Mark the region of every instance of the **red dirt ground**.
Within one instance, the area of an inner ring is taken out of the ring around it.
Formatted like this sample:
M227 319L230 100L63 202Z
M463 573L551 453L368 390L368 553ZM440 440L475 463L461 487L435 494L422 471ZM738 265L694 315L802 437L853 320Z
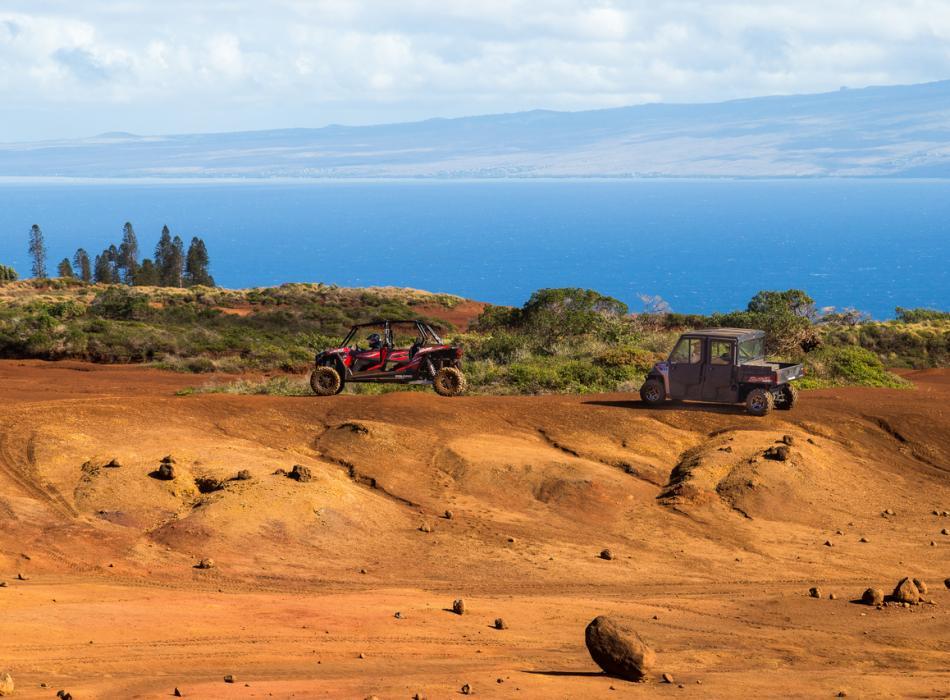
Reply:
M950 573L950 517L932 514L950 510L950 372L909 372L914 390L841 389L806 392L797 408L757 420L736 409L682 404L649 410L629 395L443 398L419 392L323 399L173 394L195 377L133 367L0 361L0 581L0 671L10 670L21 698L53 698L60 687L77 698L164 698L176 687L188 698L365 698L458 697L464 683L484 698L670 698L853 697L947 697L950 692L950 593L942 582ZM584 648L584 626L599 613L623 618L657 649L657 666L648 683L633 684L601 675ZM877 609L852 603L868 585L890 589L905 574L926 580L934 605ZM787 434L795 438L789 462L766 461L761 453ZM149 475L168 453L176 458L176 479L162 482ZM308 465L314 478L302 484L273 472ZM198 478L224 480L218 491L200 493ZM463 617L446 610L456 597L467 601ZM204 556L217 562L210 571L192 568ZM806 596L813 584L823 588L822 600ZM505 618L509 630L492 629L495 617ZM597 557L605 546L614 552L613 562ZM245 468L251 480L228 480Z

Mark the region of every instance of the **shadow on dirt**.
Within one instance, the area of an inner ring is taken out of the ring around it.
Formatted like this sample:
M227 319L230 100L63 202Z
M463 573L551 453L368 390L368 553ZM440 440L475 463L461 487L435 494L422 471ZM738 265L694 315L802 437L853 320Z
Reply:
M581 402L582 404L647 411L685 411L714 413L732 415L746 414L746 407L739 405L730 405L697 403L673 402L665 403L658 406L651 406L639 400L593 400Z
M550 670L546 671L542 670L527 670L522 672L527 674L547 676L558 677L603 677L608 675L601 671L572 671Z

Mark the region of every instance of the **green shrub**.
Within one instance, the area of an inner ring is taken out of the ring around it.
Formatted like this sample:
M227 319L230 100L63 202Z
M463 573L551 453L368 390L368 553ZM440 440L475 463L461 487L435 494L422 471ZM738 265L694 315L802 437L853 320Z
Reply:
M907 382L887 370L877 355L863 348L851 346L823 348L808 355L805 360L806 375L802 385L804 389L822 386L857 385L859 386L899 388L908 386Z

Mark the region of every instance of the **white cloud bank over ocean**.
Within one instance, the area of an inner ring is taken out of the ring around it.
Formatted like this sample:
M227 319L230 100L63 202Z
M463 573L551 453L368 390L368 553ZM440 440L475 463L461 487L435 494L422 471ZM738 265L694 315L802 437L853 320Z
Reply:
M816 92L851 86L923 82L950 78L950 3L945 0L801 0L782 2L767 0L578 1L556 0L267 0L148 1L144 0L0 0L0 142L70 137L117 129L142 133L172 133L324 125L330 123L363 124L543 108L573 110L652 102L710 101L758 95Z

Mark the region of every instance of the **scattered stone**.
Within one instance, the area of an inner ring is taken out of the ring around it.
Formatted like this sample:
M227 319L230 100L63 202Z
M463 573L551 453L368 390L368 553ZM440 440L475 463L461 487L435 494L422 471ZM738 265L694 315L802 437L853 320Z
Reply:
M940 514L944 517L946 517L950 516L950 511L945 510Z
M781 439L781 440L785 445L790 446L794 444L794 437L786 434Z
M207 494L215 492L222 489L223 485L217 478L210 476L202 476L195 479L195 485L200 493Z
M891 516L895 515L895 513L892 509L888 508L882 512L883 517L884 516Z
M29 576L22 573L18 573L16 579L22 581L26 581L31 580Z
M936 546L936 542L932 540L931 540L929 544L929 546Z
M203 558L196 564L193 568L205 570L215 568L215 563L213 559L209 558Z
M941 530L941 534L944 535L950 535L950 530L946 529L948 528L944 528Z
M176 479L176 474L174 466L170 463L163 462L159 467L157 471L153 472L153 475L158 479L167 481Z
M815 586L810 588L808 592L810 597L817 598L821 598L822 594L820 587Z
M72 694L62 689L57 692L57 697L63 700L72 700Z
M226 674L223 679L225 683L234 683L235 679L233 675L231 674Z
M916 586L912 578L908 577L904 577L898 583L894 590L892 596L897 602L905 605L916 604L920 603L920 592Z
M494 628L498 630L505 630L509 628L503 618L496 618L494 622Z
M278 468L272 473L273 475L282 476L287 476L288 472L284 469L282 468Z
M364 576L367 572L365 568L361 568L359 571L360 574L364 574Z
M811 437L807 438L807 440L808 443L813 445L817 445L816 441L812 438Z
M720 451L727 453L732 453L734 449L730 446L726 446L724 447L720 447L719 450Z
M394 618L398 619L402 619L402 616L400 611L396 611L394 614Z
M599 557L604 560L611 560L614 558L613 555L609 549L604 549L600 552Z
M453 600L452 610L455 614L459 615L463 615L465 612L465 605L464 600L460 599Z
M585 640L588 651L597 665L609 675L633 681L641 681L652 668L655 662L655 652L641 638L636 631L606 616L597 616L585 629Z
M4 581L0 581L0 588L2 588L7 587L7 583Z
M302 483L312 481L312 472L307 466L296 464L292 469L288 476L290 478Z
M175 687L174 690L173 695L176 697L182 697L182 694L179 688Z
M837 598L836 594L834 592L830 592L832 593L829 593L828 598L831 600L836 600Z
M859 539L859 542L864 543L868 543L869 541L869 539L867 537L863 536Z
M847 692L843 690L841 690L837 693L837 697L847 697Z
M670 684L674 683L674 681L673 676L669 673L663 673L662 676L662 681L665 683Z
M461 693L464 695L468 695L472 694L472 690L471 686L467 683L461 687Z
M876 606L884 604L884 595L883 590L876 588L867 588L862 595L862 602L867 605Z
M115 458L114 458L104 465L105 468L121 468L121 463Z
M250 471L246 469L242 469L236 474L235 479L241 481L251 480L252 476Z
M423 521L419 526L418 530L425 533L431 533L433 530L431 525L427 521Z
M836 530L835 534L838 535L843 535L844 533L843 531L839 529L840 530Z
M779 461L787 461L790 456L790 451L788 445L779 445L777 446L769 447L763 454L764 458Z
M507 536L507 542L510 543L515 543L516 541L517 540L513 537L509 536L508 538Z
M946 588L950 589L950 578L948 578L944 580L944 584Z
M916 587L921 595L927 595L928 591L928 587L925 582L917 578L913 578L913 582Z
M0 696L10 696L14 694L15 686L12 676L8 673L5 672L0 675Z
M365 659L366 657L365 653L361 652L360 651L358 658L361 659Z
M937 516L939 516L941 512L936 509L933 510L932 511L932 515Z
M824 546L828 547L832 547L833 545L831 541L830 540L826 540L824 543Z
M448 520L451 520L454 516L453 511L449 510L445 510L443 517Z

